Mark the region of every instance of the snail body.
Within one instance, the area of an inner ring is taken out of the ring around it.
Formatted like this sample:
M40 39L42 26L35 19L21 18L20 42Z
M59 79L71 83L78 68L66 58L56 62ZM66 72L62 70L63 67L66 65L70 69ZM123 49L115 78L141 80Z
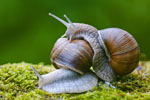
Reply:
M69 70L64 68L58 69L50 73L43 75L39 75L35 69L32 67L31 67L34 72L38 74L37 76L39 76L39 85L38 83L39 87L37 88L42 88L43 90L48 92L51 93L79 93L84 92L90 90L92 90L95 85L96 87L98 79L96 75L92 72L91 71L87 72L83 75L80 74L75 72L76 71Z
M43 90L54 93L79 93L84 92L88 90L90 90L95 86L96 86L98 78L99 78L107 82L111 82L116 80L116 75L122 75L120 76L126 75L130 73L136 68L139 61L139 54L140 52L139 47L135 39L127 32L121 29L117 28L109 28L102 30L98 30L94 27L90 25L86 24L76 23L72 23L66 15L64 16L68 21L68 23L54 15L50 13L49 15L55 18L64 24L67 28L66 32L65 33L61 38L57 40L51 53L51 60L53 64L57 69L55 72L61 73L59 74L51 74L46 78L51 81L48 81L42 80L41 83L45 85L40 86ZM73 91L72 89L66 87L62 89L63 86L65 82L65 84L70 84L71 87L75 86L79 89ZM83 86L73 85L73 82L76 82L78 79L79 81ZM56 89L50 87L57 87L55 84L59 84L59 88L61 88L61 89L55 88ZM84 87L86 89L83 89L84 83L85 85L90 85L90 87ZM90 70L91 65L93 67L94 73ZM85 83L79 80L84 80L81 78L84 78L86 82ZM51 79L47 78L49 77L55 77ZM67 36L67 39L62 37ZM69 79L71 78L75 79L73 80ZM58 79L58 82L54 81ZM40 85L40 79L39 81L39 85ZM41 76L39 75L37 74L37 76Z

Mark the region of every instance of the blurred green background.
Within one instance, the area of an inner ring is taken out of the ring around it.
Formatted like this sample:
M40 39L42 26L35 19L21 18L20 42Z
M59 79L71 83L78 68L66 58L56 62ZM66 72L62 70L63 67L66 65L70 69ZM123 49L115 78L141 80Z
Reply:
M150 0L1 0L0 3L0 64L11 62L19 62L23 61L32 63L36 63L43 62L46 64L50 64L50 58L49 60L51 50L56 40L65 32L66 28L65 26L53 18L48 15L49 11L63 19L66 19L62 16L65 14L74 22L80 22L89 24L94 26L99 29L102 29L110 27L118 27L124 29L133 35L139 44L141 52L142 53L146 54L147 58L145 59L149 59L150 51L150 24L149 26L150 20Z

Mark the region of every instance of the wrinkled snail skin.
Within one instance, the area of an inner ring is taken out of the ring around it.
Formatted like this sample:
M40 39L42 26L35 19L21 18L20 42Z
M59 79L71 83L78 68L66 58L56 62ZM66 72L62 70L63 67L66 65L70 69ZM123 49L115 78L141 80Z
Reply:
M60 68L62 69L58 69L50 73L43 75L42 74L40 78L39 76L39 88L42 88L43 90L48 92L51 93L80 93L90 90L92 90L94 86L96 86L98 81L98 77L92 72L91 71L87 72L83 75L80 74L68 69ZM36 71L35 69L33 70L35 71ZM33 67L31 68L33 69ZM38 72L34 72L36 73Z
M94 70L98 77L99 76L102 80L107 81L114 81L116 78L116 76L109 63L109 61L106 55L104 50L101 45L103 44L100 42L98 36L99 38L98 30L95 28L89 25L85 24L83 24L73 23L78 31L73 34L72 39L77 39L82 38L88 42L92 48L94 52L94 54L92 64ZM69 28L67 31L69 30L71 31Z

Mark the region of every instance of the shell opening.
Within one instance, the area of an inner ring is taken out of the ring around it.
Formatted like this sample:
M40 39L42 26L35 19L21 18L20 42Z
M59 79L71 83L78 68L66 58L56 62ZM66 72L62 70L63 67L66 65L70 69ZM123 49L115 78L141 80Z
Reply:
M77 69L63 65L55 61L52 61L58 66L56 67L62 68L69 69L76 72L82 74L80 75L85 74L83 72Z

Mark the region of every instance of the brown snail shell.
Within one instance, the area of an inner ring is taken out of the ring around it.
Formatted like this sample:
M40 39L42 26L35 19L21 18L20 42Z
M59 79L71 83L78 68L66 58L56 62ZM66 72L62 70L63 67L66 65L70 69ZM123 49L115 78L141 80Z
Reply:
M51 60L53 64L56 68L67 68L79 73L82 74L88 71L90 68L92 64L92 62L93 52L90 46L86 41L82 40L74 40L70 42L67 38L59 38L56 42L53 49L51 53Z
M139 47L135 39L127 32L121 29L117 28L106 28L108 29L100 30L100 33L105 44L109 52L109 54L111 57L111 59L110 64L113 69L115 72L116 73L120 75L126 75L130 73L137 67L139 60L139 51L140 53Z

